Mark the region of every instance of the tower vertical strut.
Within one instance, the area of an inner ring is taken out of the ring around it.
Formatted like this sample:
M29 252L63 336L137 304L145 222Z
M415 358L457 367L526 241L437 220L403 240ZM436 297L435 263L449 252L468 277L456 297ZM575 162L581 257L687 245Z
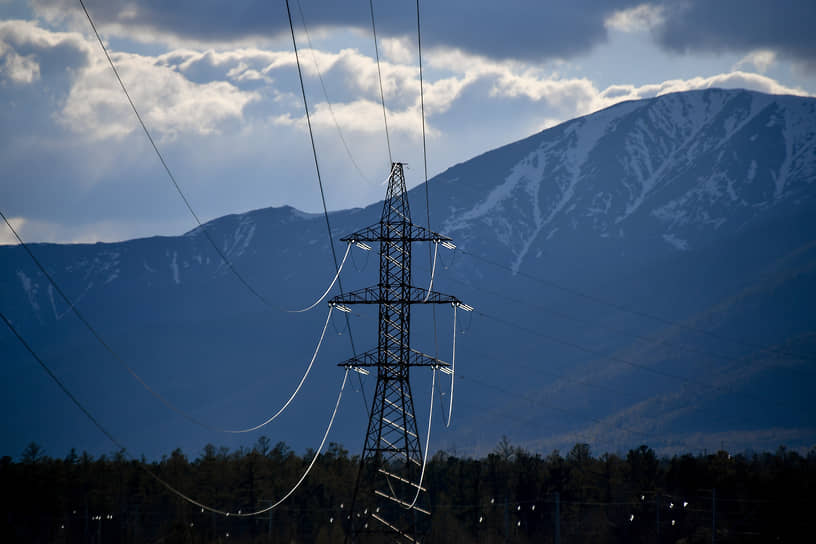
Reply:
M345 519L347 542L419 542L430 526L430 508L428 495L420 480L423 458L410 384L410 368L418 366L435 368L448 367L447 363L411 348L410 344L411 304L462 304L456 297L412 286L411 251L413 242L446 243L446 248L453 245L450 238L411 223L411 218L402 163L395 162L392 167L380 222L340 239L350 243L378 242L380 247L379 281L376 286L346 293L332 299L329 304L345 309L351 304L378 304L378 346L339 365L366 373L365 367L376 367L377 380L350 510Z

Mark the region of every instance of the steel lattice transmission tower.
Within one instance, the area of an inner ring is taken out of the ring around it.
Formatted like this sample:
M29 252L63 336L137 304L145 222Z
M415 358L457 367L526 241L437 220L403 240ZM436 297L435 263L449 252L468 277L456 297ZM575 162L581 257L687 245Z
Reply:
M374 304L379 305L378 346L339 365L365 373L372 367L376 368L377 378L358 475L353 493L350 512L346 516L347 539L353 542L416 542L426 532L430 522L430 507L426 489L419 483L423 459L411 390L410 371L412 367L448 368L448 364L410 347L411 306L415 304L461 304L457 298L412 286L411 251L413 242L431 242L455 248L450 238L412 224L402 163L393 163L380 222L340 239L370 250L367 242L380 244L379 281L376 286L350 292L332 299L330 303L339 309L348 311L348 304Z

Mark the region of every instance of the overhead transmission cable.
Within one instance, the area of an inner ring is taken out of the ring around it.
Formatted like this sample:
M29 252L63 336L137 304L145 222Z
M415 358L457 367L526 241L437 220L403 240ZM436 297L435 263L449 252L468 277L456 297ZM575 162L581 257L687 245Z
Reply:
M291 402L302 386L319 352L333 308L330 308L320 339L305 373L295 391L280 410L273 416L260 425L243 429L226 429L213 426L204 422L177 406L149 385L102 337L64 291L31 250L0 209L0 215L19 243L29 256L40 271L61 297L69 308L103 348L112 356L114 360L134 378L148 392L166 407L190 422L211 431L235 434L250 432L259 429L277 418Z
M457 305L453 303L453 324L452 347L451 372L451 378L449 400L449 407L446 424L445 423L446 428L450 428L451 419L452 415L453 399L455 379L456 342L457 324Z
M216 243L205 224L201 221L176 179L142 117L104 43L83 0L78 0L113 72L142 129L168 177L207 240L228 268L250 293L267 306L280 309L278 305L271 302L248 282L244 276L240 274L226 254Z
M302 309L294 310L287 310L291 313L299 313L306 312L312 309L324 300L338 280L343 267L349 255L352 243L348 242L344 256L337 270L336 274L328 287L322 295L311 305Z
M350 160L355 169L363 180L370 183L371 180L363 173L353 154L337 119L323 78L316 57L314 53L314 49L306 23L300 0L297 0L297 5L306 37L310 50L311 57L331 116L339 137Z
M389 164L393 163L388 126L382 79L382 75L381 68L376 30L373 0L369 0L371 21L373 34L376 61L377 67L379 88L383 113L383 117L388 154Z
M217 509L193 499L176 488L147 468L144 463L139 461L129 454L127 448L106 429L54 373L20 334L6 316L0 310L0 317L14 335L62 391L105 436L131 461L136 462L141 469L172 493L191 504L208 511L228 517L253 517L270 511L276 508L290 497L300 486L309 474L317 460L323 448L336 416L347 380L349 369L346 369L335 406L322 440L309 465L296 483L281 499L267 507L253 512L244 512L240 510L233 512Z
M223 432L236 434L252 432L261 428L273 421L284 412L294 399L299 392L307 378L313 366L318 354L325 336L328 325L331 319L332 312L334 307L330 306L324 326L320 337L312 357L299 383L288 399L280 409L276 413L260 424L250 428L238 430L224 430Z
M423 299L423 303L427 301L430 297L433 286L436 267L438 248L439 243L436 241L434 241L432 264L429 286L425 298Z
M326 224L330 247L335 268L338 274L338 287L342 297L343 291L342 282L339 278L340 267L338 262L325 196L313 132L308 104L294 29L289 0L285 1L292 40L296 61L297 70L305 112L315 168L322 202L324 218ZM356 358L357 354L354 342L348 313L344 312L348 335L353 354ZM365 404L367 404L362 379L358 372L358 379Z
M434 401L435 385L437 368L434 365L432 372L432 381L430 394L429 411L428 424L422 465L418 482L416 486L416 493L410 504L404 507L408 510L412 509L415 505L422 490L422 486L427 462L432 422Z
M431 233L430 210L429 185L427 159L426 130L425 121L424 98L424 90L422 56L420 4L418 0L416 0L417 32L418 58L420 93L420 106L422 134L423 161L424 173L424 188L426 209L427 229ZM432 309L433 336L434 340L435 355L438 359L439 350L438 331L436 309L435 304ZM431 258L431 249L429 246L429 261L432 261L431 277L429 291L427 296L430 296L430 290L433 285L437 254L438 244L435 244L433 258ZM451 411L448 412L446 427L450 427ZM451 395L452 393L454 376L451 374ZM452 410L452 396L450 409Z
M815 361L816 357L791 352L786 350L753 343L734 338L705 329L673 320L651 313L639 310L604 298L589 294L575 288L565 286L552 280L546 279L518 270L514 270L510 267L478 254L462 249L463 254L514 274L556 289L576 297L583 298L600 305L609 307L615 310L655 321L674 327L692 331L722 341L749 348L810 361Z

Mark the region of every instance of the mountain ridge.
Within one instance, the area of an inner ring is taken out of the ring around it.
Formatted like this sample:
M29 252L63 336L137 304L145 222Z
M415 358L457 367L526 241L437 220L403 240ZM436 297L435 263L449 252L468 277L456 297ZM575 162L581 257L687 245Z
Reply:
M593 448L622 448L646 441L667 451L682 445L683 436L698 445L715 436L737 436L738 416L718 427L707 412L681 405L695 398L719 410L730 403L760 422L740 431L746 436L779 436L800 449L816 445L813 414L804 399L815 389L810 382L790 383L785 368L806 369L816 352L809 335L816 329L812 313L816 228L809 219L816 210L816 99L773 96L747 91L705 90L623 103L559 125L453 166L431 179L431 228L453 237L460 249L451 254L441 249L435 287L473 304L483 315L472 316L458 344L461 382L456 397L463 406L449 435L434 427L431 447L490 448L502 434L540 449L559 447L580 436L592 438ZM296 318L264 307L237 282L197 227L181 235L103 244L32 244L32 249L86 316L161 390L204 418L267 412L298 380L323 321L322 312ZM222 437L185 429L184 422L165 416L105 358L19 247L2 247L0 292L16 325L89 398L103 397L96 406L127 427L148 452L169 451L181 432L183 447L196 452L206 441L220 443ZM232 214L205 223L213 239L255 289L282 308L303 307L334 275L322 214L309 214L284 206ZM28 424L5 423L3 449L13 454L31 440L47 441L30 428L60 436L51 448L77 447L14 384L15 371L37 392L48 390L7 333L0 340L12 363L6 373L4 408ZM281 423L273 432L290 432L295 446L307 445L306 427L323 425L317 407L336 385L325 367L316 370L293 409L303 423ZM334 239L377 221L380 202L365 207L330 212ZM346 290L376 283L375 259L353 249L343 277ZM347 358L350 350L344 323L335 320L320 358L324 365ZM376 315L351 316L358 351L375 344ZM774 383L772 416L764 417L747 403L762 380ZM785 345L791 341L805 360L768 356L748 344ZM414 338L419 346L433 346L429 316L416 312ZM425 224L424 190L421 184L408 191L415 223ZM354 446L364 421L339 423L339 440ZM431 270L422 248L415 248L415 284L422 285ZM730 367L753 356L762 360L749 377ZM598 299L666 318L664 324L601 303ZM532 412L551 425L545 429L506 414ZM508 395L482 387L498 370ZM125 391L138 414L118 406L114 385ZM424 380L414 391L420 417L429 392ZM442 313L438 343L447 350L452 337ZM708 381L735 387L736 394L694 386ZM496 316L539 333L539 337L488 319ZM694 329L751 341L730 344ZM778 399L791 398L797 409L775 407ZM660 337L674 344L646 343L637 337ZM688 344L704 355L675 347ZM545 335L566 341L548 344ZM690 319L693 328L677 327Z

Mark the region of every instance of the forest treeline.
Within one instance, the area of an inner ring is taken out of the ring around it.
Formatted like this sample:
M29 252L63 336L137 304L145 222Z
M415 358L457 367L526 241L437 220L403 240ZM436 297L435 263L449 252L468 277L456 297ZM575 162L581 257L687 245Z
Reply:
M803 535L812 535L816 482L816 448L806 456L781 448L774 453L731 455L726 452L661 458L644 445L622 456L611 454L593 455L588 444L577 444L567 453L535 454L513 446L505 439L485 458L468 458L440 452L429 459L424 484L429 491L433 512L431 528L424 543L549 543L662 542L666 543L801 542ZM255 518L226 517L200 510L170 493L143 469L149 470L196 500L220 509L254 511L273 503L293 486L313 457L312 450L299 455L282 443L274 445L262 436L253 447L234 450L207 445L195 460L178 450L156 462L129 460L120 453L95 457L72 450L65 458L50 458L35 444L29 445L17 460L5 456L0 460L1 540L7 542L90 543L187 543L242 542L330 543L343 541L342 519L347 515L359 459L337 444L329 445L302 486L279 509Z

